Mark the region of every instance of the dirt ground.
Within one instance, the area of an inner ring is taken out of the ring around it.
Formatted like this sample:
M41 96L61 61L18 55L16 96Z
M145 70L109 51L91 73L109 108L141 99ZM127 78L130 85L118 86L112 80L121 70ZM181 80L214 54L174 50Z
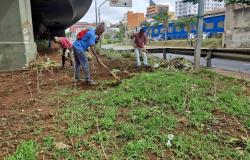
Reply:
M99 86L89 86L83 82L79 84L75 84L73 79L74 75L72 66L71 68L68 62L67 66L63 69L59 66L52 69L45 70L40 73L33 69L11 72L0 72L0 106L1 110L0 115L0 159L2 159L15 151L17 145L22 141L32 139L41 140L44 135L47 135L55 129L53 123L53 118L58 108L63 105L63 102L53 102L49 100L58 90L65 88L78 88L85 90L94 89ZM135 66L134 61L128 60L114 60L102 57L101 60L111 69L122 69L126 72L120 72L119 77L124 78L129 77L128 73L132 73L136 71L134 67ZM110 80L114 79L106 69L92 60L90 63L92 78L97 81ZM60 66L61 56L53 51L44 51L39 53L39 60L49 59L58 62Z
M2 159L13 153L18 145L22 141L33 139L39 142L46 136L52 134L56 134L58 129L56 127L54 117L55 117L58 109L63 106L65 102L61 99L56 100L54 98L59 90L66 88L76 88L84 90L90 90L95 89L99 86L89 86L83 82L79 84L75 84L73 81L74 74L73 73L73 68L69 66L69 63L65 63L68 65L63 69L59 66L52 69L44 70L40 73L33 69L13 72L0 72L0 110L1 108L0 117L0 159ZM225 133L239 137L250 134L244 128L240 127L237 119L215 110L214 113L220 122L215 126L211 124L210 129L216 131L223 127ZM127 73L134 73L138 71L134 68L136 62L130 59L120 60L109 59L102 56L101 60L111 69L117 69L123 71L118 74L121 78L127 78L131 76ZM93 61L90 62L91 72L93 79L100 82L104 80L112 80L114 79L105 68ZM39 60L49 59L60 64L61 60L61 56L53 51L44 51L39 53ZM56 139L60 139L60 133ZM39 159L43 159L43 157L39 157Z

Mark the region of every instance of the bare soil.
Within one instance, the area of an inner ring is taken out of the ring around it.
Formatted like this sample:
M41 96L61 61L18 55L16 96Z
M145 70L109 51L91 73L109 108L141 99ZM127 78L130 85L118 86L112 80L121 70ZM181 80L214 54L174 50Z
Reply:
M67 66L63 69L60 67L55 67L52 69L45 70L38 74L37 70L31 69L22 71L6 72L0 72L0 106L1 110L0 115L0 159L2 159L15 151L17 145L22 141L34 139L40 141L41 141L44 136L48 136L51 132L55 133L56 130L53 119L57 110L65 103L61 100L56 101L52 99L60 89L69 88L76 88L84 90L90 90L95 89L99 86L89 86L83 82L79 84L75 84L73 79L74 75L73 68L66 62ZM100 59L111 69L117 69L123 71L118 74L121 78L126 78L130 76L129 73L133 73L136 72L135 65L133 60L114 60L103 57ZM91 70L91 74L94 80L98 81L109 80L114 80L111 74L99 64L92 60L90 63ZM59 63L61 62L61 56L53 51L44 51L39 53L38 60L50 59ZM58 138L61 136L58 133Z

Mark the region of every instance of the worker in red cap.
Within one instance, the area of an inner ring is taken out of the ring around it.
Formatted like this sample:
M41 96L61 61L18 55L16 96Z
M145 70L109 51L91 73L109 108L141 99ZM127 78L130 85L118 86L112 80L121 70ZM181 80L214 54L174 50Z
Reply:
M73 43L73 47L75 62L75 79L78 83L79 82L82 80L83 80L87 82L87 84L91 85L95 85L96 84L93 80L90 75L89 68L89 64L86 51L87 53L87 51L89 47L91 51L97 60L97 62L101 62L100 61L97 55L96 51L94 47L100 37L104 31L105 30L105 26L104 23L102 23L95 29L97 30L87 30L82 37L78 39ZM84 71L84 75L83 79L80 78L80 69L81 65Z

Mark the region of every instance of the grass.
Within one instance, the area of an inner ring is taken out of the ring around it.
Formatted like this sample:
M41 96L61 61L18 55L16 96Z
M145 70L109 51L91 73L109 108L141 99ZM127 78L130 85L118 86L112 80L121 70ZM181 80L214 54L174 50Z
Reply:
M9 157L9 158L6 159L8 160L36 160L37 158L38 153L37 152L38 150L38 146L36 142L32 141L26 141L28 142L24 142L18 146L16 151L14 155Z
M247 160L250 156L250 139L244 134L243 127L249 134L250 100L249 96L245 94L247 83L238 82L233 79L224 77L203 69L200 73L194 73L178 71L172 71L161 69L152 73L143 73L130 79L124 80L121 86L103 91L96 90L90 91L76 91L69 89L63 90L58 94L59 98L65 100L65 105L59 110L55 119L57 128L60 128L60 134L65 137L65 143L73 145L69 149L57 150L54 145L56 141L59 141L58 137L52 136L45 137L39 147L34 141L23 142L17 149L16 153L7 159L35 159L39 151L51 153L54 159L148 159L155 156L159 159L240 159ZM233 123L238 125L236 129L231 126L237 133L231 132L225 127L221 127L222 123L219 117L213 113L216 110L220 111L222 116L232 117L225 124L229 127ZM174 138L172 142L172 147L167 145L169 134L173 134ZM185 117L186 125L179 121ZM235 118L239 120L240 125L231 119ZM73 143L68 139L74 139ZM237 131L240 127L242 131ZM239 137L239 133L243 138Z

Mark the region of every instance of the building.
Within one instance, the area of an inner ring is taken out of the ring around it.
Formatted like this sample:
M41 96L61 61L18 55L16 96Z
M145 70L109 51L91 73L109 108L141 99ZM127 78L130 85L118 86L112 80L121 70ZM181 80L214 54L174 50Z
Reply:
M123 24L127 25L128 21L127 13L125 13L123 18L121 22Z
M198 11L198 4L188 3L183 3L183 0L176 0L175 5L175 10L177 18L190 16L197 15ZM220 9L223 9L225 5L224 1L221 2L213 0L205 0L205 12L212 11Z
M141 23L145 20L145 17L144 13L133 13L133 11L128 11L127 14L127 25L128 29L132 29L140 27Z
M95 27L95 23L80 22L78 22L76 23L70 27L69 26L69 31L71 35L71 38L75 39L77 34L82 30L85 29Z
M154 0L150 0L150 5L151 6L147 7L147 12L146 17L148 18L152 18L161 12L168 12L169 10L169 6L167 5L161 5L157 4L154 2L152 1Z

